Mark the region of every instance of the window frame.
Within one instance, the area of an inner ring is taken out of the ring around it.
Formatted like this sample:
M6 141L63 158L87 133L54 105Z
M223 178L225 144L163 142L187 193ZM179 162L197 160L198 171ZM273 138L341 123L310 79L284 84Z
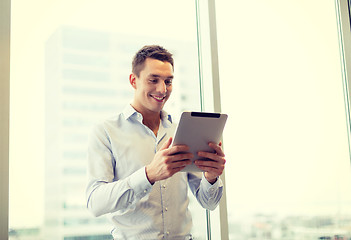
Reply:
M197 27L198 49L198 58L199 70L201 106L201 110L205 112L221 112L221 105L220 82L219 74L218 55L217 37L215 1L209 0L195 0L196 7ZM226 193L225 174L225 170L221 176L224 187L223 194L219 206L220 236L222 240L226 240L229 239ZM214 232L212 228L216 228L213 220L211 224L211 212L206 209L207 235L207 239L212 240L212 232ZM202 66L206 64L206 68ZM218 236L214 236L215 240Z
M9 105L10 83L10 8L11 0L2 0L0 3L0 70L0 110L0 167L1 171L0 178L0 207L1 211L0 220L0 239L8 239L8 221L9 213L8 215L9 205Z
M350 110L351 88L350 90L351 82L351 19L351 14L350 10L351 0L335 0L336 12L337 17L339 41L340 57L340 61L344 91L344 98L348 133L349 145L350 161L351 159L351 114Z

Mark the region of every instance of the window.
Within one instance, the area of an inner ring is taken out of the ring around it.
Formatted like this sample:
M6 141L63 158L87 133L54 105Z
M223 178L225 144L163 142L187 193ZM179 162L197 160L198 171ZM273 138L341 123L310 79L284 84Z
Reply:
M32 237L38 239L109 239L110 226L104 218L92 218L85 208L85 155L88 135L93 124L120 111L132 100L133 92L128 80L133 54L145 44L159 44L170 50L175 55L175 70L174 91L165 109L176 117L184 110L200 111L200 96L197 60L197 51L195 5L193 1L169 1L153 0L151 5L149 1L136 0L123 2L90 0L86 1L35 1L30 3L22 0L12 0L11 73L10 176L10 240L19 237ZM193 233L199 239L206 239L206 224L205 211L191 199L194 227Z
M351 235L350 229L351 217L350 170L347 129L339 53L335 7L332 1L229 1L217 1L217 13L218 39L222 102L222 111L229 114L228 122L224 136L224 146L228 161L226 166L227 204L230 239L349 239Z
M275 239L284 240L335 239L350 238L351 200L349 155L346 126L350 127L345 117L339 59L335 9L331 1L253 1L216 1L222 111L230 114L224 136L224 146L228 161L226 171L227 205L229 221L229 239ZM160 43L177 54L176 62L196 63L195 8L192 1L153 1L158 8L173 10L142 18L149 6L149 2L135 0L116 5L115 1L78 0L74 1L61 0L35 1L12 0L11 5L11 88L10 185L10 239L24 238L33 239L110 239L104 219L95 219L87 217L79 198L71 197L71 192L83 185L84 172L82 151L87 129L99 118L110 115L112 109L117 109L122 103L113 101L115 85L109 89L96 87L97 81L110 82L115 79L125 79L129 72L131 54L142 45L140 41ZM6 210L7 183L8 83L9 50L6 44L8 37L10 0L1 2L0 37L5 40L0 49L1 70L0 94L1 178L1 208ZM200 109L198 86L181 86L186 91L174 92L173 99L180 99L190 109ZM343 25L344 43L342 52L345 56L343 76L349 76L350 34ZM180 66L176 79L198 78L192 67ZM120 99L127 99L131 94L126 84L117 85ZM7 214L1 214L1 237L7 236ZM47 164L47 155L62 159L55 169ZM176 101L168 105L172 112L182 111L184 106ZM205 225L203 211L195 216L196 227ZM344 15L349 0L334 0L342 5L340 14ZM197 239L205 239L204 229L196 228ZM209 102L207 95L212 95L211 88L206 88L202 101ZM126 9L133 9L137 21L131 21ZM116 41L128 37L127 44L117 47ZM48 85L49 80L59 87L56 92ZM51 142L49 149L47 138L59 142L59 148ZM203 77L208 77L208 68L204 62ZM112 51L105 51L111 42L115 44ZM45 85L55 95L46 95ZM106 70L116 66L120 67L121 71ZM148 23L159 28L141 27ZM216 218L212 223L221 228ZM161 15L168 21L158 21ZM80 226L77 231L68 226ZM48 174L54 169L56 176ZM182 18L187 24L179 24ZM184 50L191 55L180 54ZM55 132L59 126L63 131ZM38 13L35 6L41 6ZM212 57L204 54L204 59ZM179 53L177 46L182 46Z

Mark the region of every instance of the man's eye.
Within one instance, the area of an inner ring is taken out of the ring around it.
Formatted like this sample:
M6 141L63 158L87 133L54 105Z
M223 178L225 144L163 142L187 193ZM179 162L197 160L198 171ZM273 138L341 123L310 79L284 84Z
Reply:
M172 80L166 80L165 83L167 85L171 85L172 84Z
M149 81L152 83L157 83L157 79L150 79Z

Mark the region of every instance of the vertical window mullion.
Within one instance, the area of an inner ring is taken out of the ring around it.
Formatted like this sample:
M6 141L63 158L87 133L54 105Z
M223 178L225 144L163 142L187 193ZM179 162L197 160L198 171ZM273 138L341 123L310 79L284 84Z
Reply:
M351 152L351 120L350 105L351 93L350 84L351 78L350 80L351 72L351 23L350 0L336 0L336 8L338 28L339 34L339 40L340 58L342 77L343 78L344 94L345 108L348 127L349 149L350 154ZM351 160L351 154L350 157Z
M0 220L0 239L8 239L8 218L9 196L9 99L10 67L10 0L5 0L0 2L0 43L1 41L0 50L0 103L1 101L0 110L0 167L1 171L0 176L0 207L1 211Z
M210 0L207 1L195 0L196 6L198 49L199 73L200 86L201 110L205 111L221 112L220 82L219 77L218 55L216 21L215 6L215 2ZM225 189L219 206L220 224L220 234L222 240L229 239L228 230L227 208L226 199ZM211 216L210 211L206 210L208 240L211 240L211 223L210 218ZM225 186L225 171L221 177L221 178Z

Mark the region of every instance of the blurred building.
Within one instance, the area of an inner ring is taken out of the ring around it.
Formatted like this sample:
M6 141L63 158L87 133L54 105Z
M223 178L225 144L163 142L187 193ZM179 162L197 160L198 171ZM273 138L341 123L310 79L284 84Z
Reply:
M21 229L9 229L9 236L8 240L43 240L42 234L40 228L23 228Z
M133 92L128 79L131 69L132 58L137 50L142 47L142 43L153 44L152 39L88 30L71 27L61 27L49 39L46 46L45 74L46 92L46 148L45 159L46 164L45 173L45 225L43 231L44 239L57 240L94 239L111 239L110 233L110 226L104 217L94 218L87 211L85 205L86 166L86 153L89 133L94 123L118 113L132 100ZM179 89L174 91L166 110L177 115L184 109L193 110L199 110L199 85L197 73L196 44L176 41L167 40L167 48L174 53L175 63L175 75L174 86ZM182 50L178 51L180 44Z

